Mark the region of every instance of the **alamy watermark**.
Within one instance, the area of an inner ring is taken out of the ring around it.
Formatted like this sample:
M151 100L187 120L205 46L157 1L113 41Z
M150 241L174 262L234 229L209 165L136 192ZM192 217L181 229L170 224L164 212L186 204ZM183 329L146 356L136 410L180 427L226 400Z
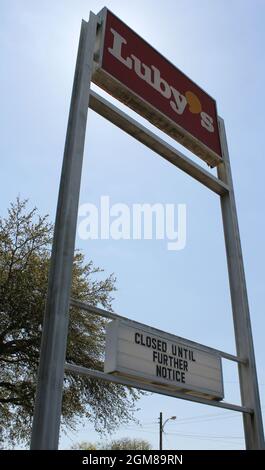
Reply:
M110 204L110 196L101 196L99 206L92 203L85 203L80 205L78 214L79 218L78 229L78 234L81 240L95 239L108 240L108 239L121 240L166 240L168 250L173 251L183 250L186 245L186 204L136 203L129 205L121 203Z

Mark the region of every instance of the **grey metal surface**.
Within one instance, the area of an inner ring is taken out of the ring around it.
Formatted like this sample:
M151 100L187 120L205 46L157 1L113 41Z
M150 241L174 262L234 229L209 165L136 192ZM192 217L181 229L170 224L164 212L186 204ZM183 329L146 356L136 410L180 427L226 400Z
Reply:
M220 134L224 163L218 169L218 177L230 186L230 191L221 197L221 204L227 259L233 315L237 352L238 356L247 358L247 364L238 364L242 406L254 409L252 415L243 415L246 446L247 449L264 449L264 436L256 368L253 342L248 301L241 245L239 231L232 177L224 123L224 121L219 117Z
M142 382L140 383L131 379L122 376L118 376L110 374L107 374L103 372L86 368L84 367L72 364L66 363L65 366L65 370L70 372L88 376L114 383L120 384L154 393L162 394L163 395L203 404L221 408L227 409L244 413L251 415L253 411L251 408L213 400L209 400L179 392L169 390L171 389L160 387L155 385Z
M95 15L91 13L89 23L82 21L78 53L69 116L56 217L46 306L42 336L40 359L31 442L31 449L57 449L58 445L61 412L64 369L68 329L69 301L71 289L72 271L81 176L87 116L89 100L89 91L93 60L94 42L96 34L97 19Z
M95 111L133 137L177 167L185 172L220 196L221 195L229 191L229 187L224 183L187 157L179 151L142 125L108 101L94 91L91 90L91 94L89 104L90 108Z
M70 301L70 305L87 311L92 314L98 315L111 320L125 320L133 325L131 326L140 327L140 329L143 325L151 330L155 330L159 333L165 334L165 332L156 328L152 328L148 325L132 320L124 316L119 315L113 312L110 312L105 310L88 304L71 298ZM229 360L240 363L246 363L245 359L236 356L217 349L205 346L205 351L216 353L222 357ZM188 340L190 345L195 347L195 348L199 346L203 350L204 346L193 341ZM185 342L187 339L174 335L180 342Z

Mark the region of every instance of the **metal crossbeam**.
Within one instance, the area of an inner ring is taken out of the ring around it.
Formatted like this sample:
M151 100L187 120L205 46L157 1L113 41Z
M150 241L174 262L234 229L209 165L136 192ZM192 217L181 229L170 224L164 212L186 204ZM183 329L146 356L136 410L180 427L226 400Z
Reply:
M224 402L221 402L213 400L209 400L202 397L198 397L180 392L174 391L167 388L161 387L151 384L143 382L137 382L132 379L125 377L108 374L95 370L72 364L66 363L65 366L65 370L71 372L82 375L90 376L91 377L102 380L123 385L150 392L165 395L171 397L178 398L190 401L217 407L227 409L244 413L253 414L253 409L245 407Z
M141 327L144 325L148 330L149 326L130 319L124 316L93 306L75 299L70 298L70 305L87 311L92 314L98 315L111 320L125 320L130 323L137 328L137 327ZM206 351L210 351L217 354L226 359L239 363L246 363L245 359L217 349L209 347L205 348ZM188 341L186 339L175 335L176 339L182 342ZM189 344L195 347L198 347L198 344L194 341L189 340ZM156 330L159 333L165 335L164 331L152 327L152 330ZM199 344L200 349L203 349L203 345Z
M178 150L159 137L154 133L139 123L127 114L92 90L90 92L89 107L146 146L189 175L219 195L223 195L229 191L229 186L192 161Z

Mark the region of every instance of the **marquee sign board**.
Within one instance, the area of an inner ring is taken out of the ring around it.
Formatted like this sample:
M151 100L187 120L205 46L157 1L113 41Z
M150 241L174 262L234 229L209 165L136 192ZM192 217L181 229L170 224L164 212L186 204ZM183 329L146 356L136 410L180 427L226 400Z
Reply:
M180 339L173 335L139 324L135 325L131 322L124 320L115 320L108 324L106 334L106 344L104 372L136 379L140 383L148 383L186 393L194 396L205 397L212 400L222 400L224 397L221 360L220 356L204 346Z
M215 100L211 97L138 35L108 10L104 8L98 15L102 25L98 28L96 48L94 58L96 62L92 79L95 83L128 106L204 160L211 166L216 166L222 159L218 125L216 104Z

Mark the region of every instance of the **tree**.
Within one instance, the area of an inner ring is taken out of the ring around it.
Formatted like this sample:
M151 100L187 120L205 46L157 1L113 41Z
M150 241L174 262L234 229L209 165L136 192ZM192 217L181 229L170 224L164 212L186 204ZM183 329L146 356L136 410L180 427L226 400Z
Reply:
M106 450L110 449L111 450L151 450L152 448L151 444L148 441L134 438L134 439L127 438L124 438L120 439L111 441L110 446Z
M3 439L9 442L27 441L32 421L42 324L46 295L52 233L53 228L46 217L38 215L37 209L27 210L27 201L18 200L9 207L7 219L0 218L0 415L0 427ZM95 428L100 432L113 430L117 425L132 419L135 403L140 394L136 390L90 378L78 376L69 372L65 375L62 414L63 429L73 429L82 416L94 422ZM106 320L76 308L71 308L66 361L87 367L103 370L104 336ZM115 277L112 275L102 280L102 270L95 267L91 261L86 265L82 252L77 251L74 258L73 271L72 297L111 310L112 294L115 289Z
M71 447L72 450L98 450L99 448L96 443L86 442L85 441L76 444Z
M77 450L151 450L152 448L151 444L148 441L140 439L121 438L117 440L113 440L109 442L101 443L96 443L96 444L88 442L82 442L73 446L72 449Z

